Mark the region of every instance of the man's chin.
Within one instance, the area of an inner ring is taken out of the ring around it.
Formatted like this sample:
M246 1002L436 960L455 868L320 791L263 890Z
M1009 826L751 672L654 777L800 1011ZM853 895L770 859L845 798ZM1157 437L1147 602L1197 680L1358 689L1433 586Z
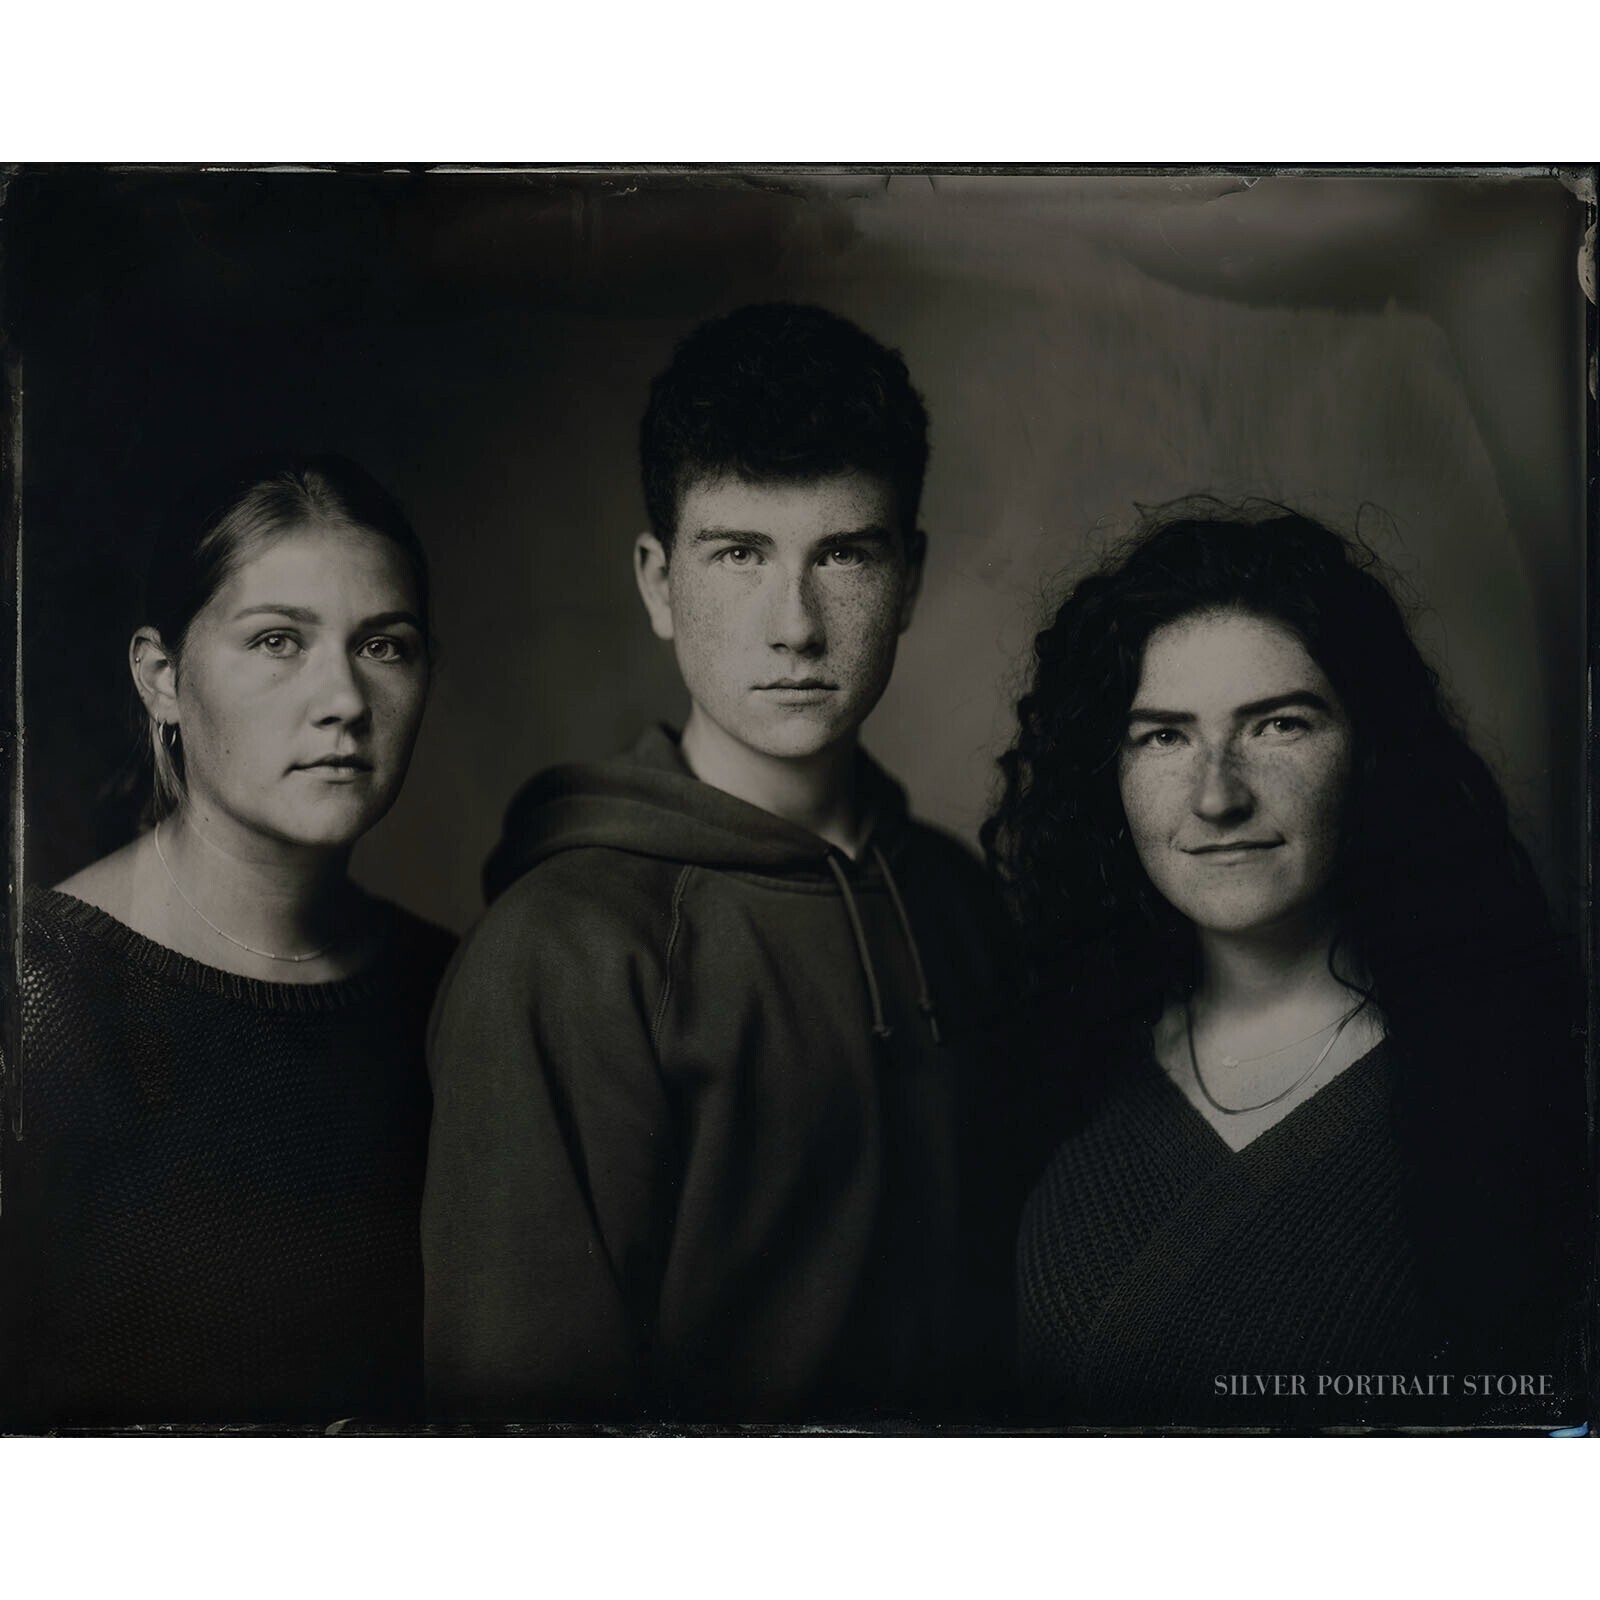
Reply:
M854 743L857 731L854 726L844 728L798 723L794 726L775 728L769 727L754 731L744 742L752 749L773 759L796 761L810 760Z

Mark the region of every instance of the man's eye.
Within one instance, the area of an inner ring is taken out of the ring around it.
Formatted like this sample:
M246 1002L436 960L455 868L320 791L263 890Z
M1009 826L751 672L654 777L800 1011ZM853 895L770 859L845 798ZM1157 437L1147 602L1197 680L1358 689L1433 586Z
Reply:
M1293 715L1285 715L1267 718L1257 730L1258 735L1275 735L1281 737L1291 737L1307 731L1310 725L1305 718Z
M864 565L867 559L866 553L857 547L843 546L827 551L824 558L828 565L849 568Z
M407 659L408 653L405 647L399 640L389 637L377 637L367 641L360 646L358 653L378 662L391 664L401 662Z
M725 564L737 567L747 567L756 563L757 553L752 547L732 546L718 552L716 559Z
M1137 747L1160 749L1169 749L1175 747L1182 742L1182 736L1178 730L1170 727L1159 727L1137 737L1134 742Z

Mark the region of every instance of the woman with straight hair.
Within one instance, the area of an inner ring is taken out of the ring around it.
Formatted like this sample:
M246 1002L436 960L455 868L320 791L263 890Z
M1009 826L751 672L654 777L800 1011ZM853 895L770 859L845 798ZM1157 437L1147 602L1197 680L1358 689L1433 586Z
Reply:
M428 564L415 534L389 495L349 460L315 456L262 462L195 497L159 538L128 662L143 725L150 825L131 843L27 901L20 929L22 1040L20 1095L9 1109L4 1195L6 1412L27 1426L205 1423L330 1424L343 1417L404 1420L419 1406L421 1286L418 1222L430 1106L422 1044L429 1002L453 942L444 932L359 889L347 875L352 848L398 797L425 705L430 669Z
M1572 1341L1583 1297L1581 1014L1569 964L1496 782L1461 733L1371 554L1308 519L1274 507L1235 510L1209 502L1162 513L1069 593L1035 643L1033 676L985 840L1031 950L1043 1024L1030 1064L1053 1104L1055 1149L1023 1211L1017 1255L1021 1379L1031 1421L1104 1425L1561 1422L1578 1416Z

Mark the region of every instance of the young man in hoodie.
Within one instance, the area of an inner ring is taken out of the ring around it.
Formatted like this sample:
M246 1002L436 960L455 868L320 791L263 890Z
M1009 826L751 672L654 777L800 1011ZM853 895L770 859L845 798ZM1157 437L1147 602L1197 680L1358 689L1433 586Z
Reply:
M903 791L857 747L858 729L883 692L918 592L925 542L916 522L927 453L925 412L899 355L817 307L769 304L743 309L691 333L653 385L640 439L649 529L635 545L636 580L655 633L672 642L691 705L681 736L657 727L620 759L546 771L518 795L484 877L491 908L467 941L436 1008L430 1052L436 1103L423 1223L430 1403L439 1417L760 1421L933 1420L968 1414L983 1305L968 1271L986 1174L973 1172L964 1134L982 1112L987 1038L1005 966L999 920L980 866L963 847L908 818Z

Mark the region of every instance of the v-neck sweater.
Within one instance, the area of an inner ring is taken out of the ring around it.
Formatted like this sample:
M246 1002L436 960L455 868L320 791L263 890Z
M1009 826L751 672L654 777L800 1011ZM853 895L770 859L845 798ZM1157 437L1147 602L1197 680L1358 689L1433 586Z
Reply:
M1018 1245L1020 1363L1030 1413L1040 1422L1220 1426L1430 1423L1447 1411L1428 1375L1451 1371L1450 1349L1424 1295L1403 1195L1403 1164L1392 1128L1393 1048L1385 1041L1237 1152L1230 1147L1147 1053L1128 1064L1053 1158L1025 1208ZM1407 1378L1409 1392L1393 1394L1395 1376Z
M453 942L447 933L389 906L385 947L364 972L325 984L272 983L231 974L175 953L92 906L56 891L31 895L21 925L22 1092L8 1105L0 1247L5 1273L0 1339L5 1366L0 1411L16 1425L31 1427L169 1422L323 1424L345 1417L403 1418L417 1411L420 1389L421 1260L418 1227L430 1105L422 1042L430 999Z

